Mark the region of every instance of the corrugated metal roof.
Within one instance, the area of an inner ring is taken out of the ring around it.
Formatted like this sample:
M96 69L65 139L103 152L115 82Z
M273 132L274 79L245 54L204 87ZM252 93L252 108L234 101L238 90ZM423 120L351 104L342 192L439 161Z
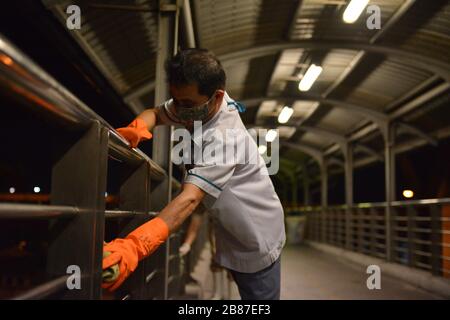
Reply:
M377 66L377 67L367 74L365 78L347 97L347 101L383 112L390 103L399 98L413 88L432 76L430 72L421 70L410 65L407 65L398 59L392 58L387 58Z
M444 61L449 62L450 42L450 3L445 0L435 0L431 1L417 1L408 13L384 38L382 43L391 46L397 47L407 51L418 53Z
M276 118L283 105L294 107L294 115L287 125L293 128L299 125L315 127L348 137L373 119L359 112L365 110L387 116L441 83L440 77L450 74L450 69L440 74L436 70L449 66L450 38L450 1L442 0L424 1L402 0L371 0L370 4L381 8L381 30L369 30L366 25L366 12L353 24L343 23L342 15L349 1L345 0L191 0L197 44L221 56L237 53L238 59L226 62L227 90L233 98L256 101L248 116L243 117L249 125L277 126ZM83 12L83 30L73 34L120 94L124 95L143 84L154 80L157 27L157 13L92 8L92 2L86 0L58 1L60 9L69 3L80 4ZM325 150L336 141L317 133L299 130L289 140ZM299 95L298 82L311 63L322 65L323 71L308 93L309 98ZM360 142L382 150L383 142L379 133L368 133ZM137 6L144 8L154 7L158 2L149 0L115 1L107 3ZM412 120L421 130L430 131L429 122L424 117ZM351 108L345 108L345 103L358 107L358 112ZM450 117L441 118L443 128ZM317 104L311 97L321 99L323 103ZM338 100L342 105L328 101L330 99ZM427 62L435 64L427 69ZM426 64L419 60L426 57ZM273 99L274 103L263 102ZM301 46L307 40L309 45ZM270 48L280 46L275 50Z
M304 0L296 16L290 35L291 40L300 40L314 39L321 40L326 39L359 41L368 42L373 35L378 31L376 30L368 30L366 26L366 19L360 18L355 24L347 24L343 22L342 16L348 1L334 0ZM403 0L371 0L370 5L378 5L381 10L381 22L385 23L399 7ZM363 13L363 16L367 14Z
M156 58L155 54L157 42L157 13L148 11L136 11L97 7L92 6L99 3L85 0L78 0L70 1L66 0L51 5L50 8L64 25L67 15L64 9L69 5L78 5L81 10L81 30L74 30L68 31L88 54L100 70L120 94L124 95L134 88L154 78ZM113 0L104 5L134 5L144 10L154 8L154 1L148 0L139 0L125 1Z
M198 0L193 2L196 29L200 46L211 50L218 55L239 50L261 44L275 42L284 39L290 25L291 18L297 7L298 1L290 0L281 1L277 0Z

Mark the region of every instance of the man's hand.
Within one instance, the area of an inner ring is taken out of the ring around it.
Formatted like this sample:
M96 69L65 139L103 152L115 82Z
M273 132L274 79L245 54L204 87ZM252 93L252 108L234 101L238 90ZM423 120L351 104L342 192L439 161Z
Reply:
M138 262L153 253L167 238L169 234L169 229L165 221L157 217L142 225L133 231L124 239L116 239L104 246L104 252L110 252L109 256L106 254L102 264L102 269L106 271L118 265L119 271L118 276L104 278L102 287L111 291L116 290L129 276L138 267ZM108 274L109 272L104 272L104 274Z
M185 256L191 249L191 245L190 244L185 242L181 247L180 245L179 252L181 256Z
M148 128L147 124L144 120L140 118L135 118L127 127L121 128L116 129L130 144L133 148L137 147L140 142L146 140L151 139L152 135Z
M104 246L104 252L106 257L103 259L102 268L104 270L103 274L113 274L113 276L107 277L103 277L103 281L102 287L111 291L116 290L138 266L138 256L132 241L129 239L116 239ZM118 269L118 275L117 272L117 267ZM111 271L115 270L115 272Z

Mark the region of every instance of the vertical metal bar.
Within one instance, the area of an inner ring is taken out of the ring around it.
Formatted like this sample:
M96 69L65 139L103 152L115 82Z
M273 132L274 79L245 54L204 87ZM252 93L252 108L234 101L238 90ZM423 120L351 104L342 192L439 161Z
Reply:
M159 126L154 129L153 148L153 160L159 165L166 170L167 176L152 192L151 200L154 211L161 211L171 199L171 186L172 168L171 157L172 143L171 138L173 126ZM173 18L171 13L160 11L158 18L158 48L156 65L155 94L155 105L159 105L169 98L165 77L164 65L166 61L171 55L173 51ZM164 271L163 277L162 298L167 300L168 296L168 278L170 240L169 238L163 246L165 255L160 261L160 266ZM160 0L159 4L160 8L172 2L168 0Z
M134 211L141 212L146 212L150 211L150 166L148 162L143 162L136 170L135 169L120 187L120 210ZM146 263L148 259L140 262L138 267L120 289L130 295L132 299L146 299L146 284L145 279L147 275L146 272ZM137 215L137 216L128 221L126 225L122 227L119 237L124 237L136 228L148 221L149 221L149 217L144 215Z
M190 0L181 0L183 1L183 5L182 9L183 13L183 19L187 45L190 48L195 48L196 44L194 32L193 23L190 4Z
M306 166L304 166L302 171L303 173L303 181L304 199L304 204L305 206L309 206L310 204L310 182L309 177L306 171Z
M64 150L66 146L61 146L64 153L54 164L52 174L51 204L56 205L64 205L75 206L91 210L90 214L81 214L68 221L57 220L51 223L49 233L52 240L49 246L47 265L47 271L52 278L67 274L67 268L71 265L79 266L81 273L81 289L66 290L61 299L101 299L101 278L104 231L104 219L108 145L108 130L95 120L92 125L68 150Z
M346 207L347 205L346 214L346 236L345 243L346 243L345 247L349 249L350 236L349 238L350 233L349 226L349 216L351 215L351 211L353 206L353 147L351 143L346 143L343 147L345 163L345 187Z
M382 129L384 137L385 143L385 196L386 200L385 223L386 245L386 259L391 262L392 256L392 242L391 238L392 232L391 223L392 225L392 219L391 215L392 207L391 205L392 201L395 201L395 174L396 176L395 167L395 154L393 150L394 145L395 141L393 124L387 122Z
M355 210L356 218L356 226L357 238L357 242L356 251L358 252L362 252L363 250L363 235L362 222L363 222L361 217L362 215L361 208L359 208Z
M416 225L416 208L413 207L413 205L407 205L406 209L407 219L407 240L408 260L407 262L410 267L415 267L415 241L414 243L415 237L416 239L414 230L417 226ZM398 224L396 223L395 222L394 227Z
M442 269L442 258L441 260L443 237L442 231L441 214L441 205L432 204L429 206L431 221L431 227L430 225L431 232L431 236L430 234L431 240L431 270L433 275L442 276L441 267Z
M375 227L376 225L376 215L375 208L369 208L369 212L368 213L370 217L370 254L373 256L377 256L377 251L376 253L377 248L376 246L377 240L376 236L375 238L376 231Z
M321 207L322 215L321 213L322 218L321 233L322 233L321 240L322 242L326 242L326 212L328 205L328 178L327 165L325 159L323 159L319 162L321 174Z

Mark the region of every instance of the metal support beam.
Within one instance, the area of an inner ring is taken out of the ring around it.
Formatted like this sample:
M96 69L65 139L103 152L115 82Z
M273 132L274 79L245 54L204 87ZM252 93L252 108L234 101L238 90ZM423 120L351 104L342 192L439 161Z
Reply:
M394 145L395 145L395 132L393 125L389 122L382 130L385 146L385 198L386 202L385 221L386 255L387 260L391 262L392 258L392 202L396 200L396 183L395 178L396 174Z
M353 159L353 146L350 142L343 145L343 150L345 162L345 166L344 170L345 174L345 199L346 205L345 228L345 247L350 249L350 224L353 204L354 204L353 190L354 186L353 181L353 172L354 168Z
M327 162L324 157L322 152L321 152L316 149L307 146L294 144L294 143L285 142L283 145L296 149L300 151L304 152L314 158L318 163L320 169L321 175L321 219L322 223L321 227L322 241L325 242L326 240L326 212L328 205L328 177Z
M172 126L159 126L154 128L153 137L153 160L167 172L167 175L163 181L152 190L151 202L153 211L159 211L164 208L171 199L172 191L171 192L172 167L171 154L172 146L171 135L173 128ZM158 47L156 69L155 105L159 105L169 98L168 90L165 81L165 72L164 65L167 58L171 57L174 49L174 20L172 12L168 12L160 11L158 18ZM168 299L168 277L170 240L168 239L163 246L165 250L165 255L161 256L164 261L159 261L159 266L163 271L163 277L162 285L163 296L158 298ZM160 0L160 7L171 3L170 1L166 1Z
M421 130L411 125L402 122L398 122L397 124L396 122L396 136L400 134L405 133L410 134L423 139L433 146L437 146L438 145L438 141L434 138L427 134Z
M344 152L345 166L345 187L346 201L346 205L350 207L353 206L354 199L353 198L353 145L349 143L346 143L343 152Z
M191 7L190 6L190 1L188 0L181 0L183 1L182 10L184 25L185 35L188 47L190 48L194 48L196 47L196 43L193 24Z
M328 166L333 165L333 164L343 168L345 168L345 162L337 158L332 158L334 157L327 159L327 164Z
M184 33L186 38L187 46L190 48L196 48L196 41L194 31L192 16L192 12L189 0L182 0L182 5L181 9L183 17L183 22ZM156 86L155 81L150 81L127 93L124 97L124 101L129 104L137 99L142 96L154 90Z
M319 164L321 175L321 212L322 218L322 241L326 243L326 229L327 225L326 218L326 212L328 205L328 171L327 164L324 158L321 159L323 160L319 162Z
M303 159L302 166L302 178L303 182L304 200L304 204L305 206L309 206L311 204L310 197L310 180L309 173L307 169L307 162L304 160Z
M146 83L145 83L140 86L136 88L132 89L132 91L128 92L124 95L124 99L125 103L130 104L130 103L135 101L140 97L146 94L151 91L155 90L156 85L154 81L150 81Z
M406 64L425 70L427 70L441 77L447 81L450 81L450 63L445 61L438 60L421 54L395 47L357 42L349 41L315 41L291 41L274 43L237 51L219 56L224 66L229 66L256 58L275 54L283 50L290 49L299 49L322 50L326 51L336 49L362 51L372 53L376 53L394 57L401 60Z
M447 92L450 88L450 83L444 83L437 86L407 103L389 115L389 119L392 121L401 117L421 106L427 102L438 96Z
M365 145L361 144L355 144L353 150L354 148L354 153L361 152L374 157L378 160L382 162L384 159L383 155L379 153L373 149Z

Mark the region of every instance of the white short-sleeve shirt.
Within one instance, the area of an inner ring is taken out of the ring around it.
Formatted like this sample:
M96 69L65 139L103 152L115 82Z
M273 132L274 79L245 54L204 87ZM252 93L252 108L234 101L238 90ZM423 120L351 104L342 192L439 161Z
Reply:
M258 151L256 143L246 129L232 100L226 93L218 112L208 121L202 124L201 131L194 131L192 138L194 146L202 151L203 158L190 165L185 165L188 169L183 182L196 185L206 193L203 203L213 217L216 242L216 254L215 259L217 263L229 269L247 273L257 272L267 267L277 260L285 243L284 212L280 201L275 191L264 161ZM160 106L160 115L166 123L179 124L170 100Z

